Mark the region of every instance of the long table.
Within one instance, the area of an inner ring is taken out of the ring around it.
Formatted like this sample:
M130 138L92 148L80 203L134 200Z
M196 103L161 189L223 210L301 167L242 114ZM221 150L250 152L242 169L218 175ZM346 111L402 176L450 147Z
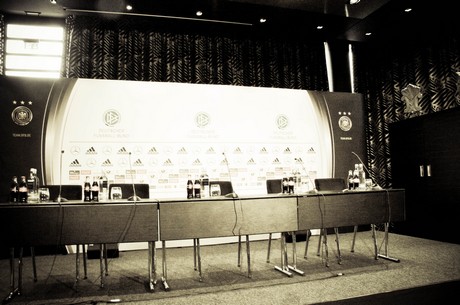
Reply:
M158 240L158 203L133 202L93 203L73 202L69 201L61 204L54 203L38 204L0 204L0 243L11 248L10 275L10 293L7 300L21 293L22 275L22 248L27 246L56 245L100 244L102 249L102 245L109 243L136 242L145 241L149 242L148 272L149 276L149 284L152 290L155 283L155 249L154 242ZM14 247L20 248L18 270L18 286L15 288L14 271ZM101 286L104 286L104 273L101 254ZM79 256L77 251L76 279L78 283Z
M149 281L152 292L156 281L155 254L155 241L163 241L163 279L166 285L166 253L164 245L165 241L172 240L194 239L198 244L198 259L199 257L199 239L204 238L246 235L246 243L248 258L248 273L250 277L249 235L258 234L292 232L301 230L369 224L385 224L385 244L388 245L388 222L405 221L405 192L401 189L371 191L288 195L276 194L230 198L223 197L196 199L147 199L137 202L109 202L91 203L75 202L40 204L0 204L0 241L4 246L19 247L45 245L96 244L149 241ZM281 238L281 267L275 266L281 271L288 271L285 246ZM14 282L12 282L11 292L14 293ZM199 268L201 280L201 265Z

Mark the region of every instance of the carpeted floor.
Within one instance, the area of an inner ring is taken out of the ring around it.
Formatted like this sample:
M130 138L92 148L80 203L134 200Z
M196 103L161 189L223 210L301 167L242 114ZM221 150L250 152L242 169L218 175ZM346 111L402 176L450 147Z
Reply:
M171 291L164 291L159 280L154 293L147 290L147 250L121 251L119 257L109 259L109 274L106 278L104 288L100 288L99 260L88 259L88 278L75 283L75 254L37 256L38 281L34 283L30 256L24 259L24 274L22 295L14 297L10 304L50 305L55 304L104 304L117 302L121 304L272 304L448 304L448 296L460 289L460 245L446 243L406 236L390 234L389 256L400 259L399 263L383 259L374 260L371 231L358 232L354 253L350 252L352 233L344 233L340 235L342 255L342 264L337 264L334 235L329 235L329 267L325 267L324 247L321 256L317 256L317 236L311 237L307 260L303 258L305 242L297 242L297 267L306 273L302 276L294 273L292 277L288 277L275 270L274 266L280 264L280 252L279 239L272 242L271 262L267 264L267 241L255 241L250 244L252 279L247 276L247 258L244 252L242 267L237 267L237 244L211 245L201 247L203 282L198 281L198 272L194 270L193 249L189 247L181 248L168 248L166 253L168 266L167 276ZM9 259L1 259L0 292L4 298L9 294ZM157 276L161 276L162 250L157 249ZM380 253L384 253L384 246L381 242L384 233L378 232ZM292 244L288 244L290 255ZM292 264L292 255L288 257Z

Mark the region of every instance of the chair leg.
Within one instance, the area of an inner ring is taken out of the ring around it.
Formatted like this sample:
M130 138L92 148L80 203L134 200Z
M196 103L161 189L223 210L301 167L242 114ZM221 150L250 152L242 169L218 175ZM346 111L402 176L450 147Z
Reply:
M84 279L87 279L87 257L86 248L84 244L82 244L83 263L84 271Z
M238 238L238 251L237 266L240 267L241 267L241 248L242 250L241 243L241 235L239 235Z
M34 282L37 282L37 277L36 264L35 253L35 249L32 245L32 247L30 247L32 261L33 271Z
M338 257L338 264L341 264L342 260L341 258L341 254L339 240L339 234L337 226L336 228L335 226L334 230L336 237L336 241Z
M352 241L351 252L354 252L355 242L357 233L358 227L356 224L354 227L353 237Z
M271 245L272 237L272 233L270 233L269 236L268 244L267 257L266 262L269 263L270 261L270 257Z
M321 246L323 231L325 229L320 229L319 239L318 241L317 256L320 256L321 255L320 251L321 253Z
M246 235L246 251L247 253L248 275L249 278L252 278L251 262L250 255L250 246L249 235Z
M107 244L103 244L104 253L104 257L105 271L105 275L108 276L108 261L107 248Z

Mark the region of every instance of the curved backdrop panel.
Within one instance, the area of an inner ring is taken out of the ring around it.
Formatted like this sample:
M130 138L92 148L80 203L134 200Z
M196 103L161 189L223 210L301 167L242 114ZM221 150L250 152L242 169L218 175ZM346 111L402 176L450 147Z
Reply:
M3 106L12 116L13 100L32 100L36 109L32 109L36 126L27 131L28 126L21 126L9 119L6 137L10 143L9 154L29 143L28 152L15 152L27 155L1 175L4 185L8 185L11 175L27 174L29 167L37 167L45 184L83 184L86 176L97 177L105 174L112 183L147 183L151 186L151 198L186 196L186 182L189 177L195 179L206 173L211 180L230 180L238 194L266 194L266 180L292 175L296 171L301 172L304 190L311 188L313 179L319 177L344 177L358 160L351 152L355 152L364 159L364 137L362 97L357 94L254 87L86 79L62 79L55 81L38 81L41 90L23 90L36 81L32 79L1 77L0 86L13 88L5 97L2 89ZM16 145L14 134L30 133L21 139L23 145ZM8 156L2 156L2 162L8 162Z

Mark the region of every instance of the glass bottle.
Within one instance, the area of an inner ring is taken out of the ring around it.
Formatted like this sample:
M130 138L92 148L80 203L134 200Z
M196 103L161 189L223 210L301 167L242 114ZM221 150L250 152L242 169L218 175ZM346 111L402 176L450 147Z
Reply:
M19 186L17 176L13 176L12 179L10 190L10 200L8 200L12 203L17 203L18 201L18 196Z
M28 201L28 189L27 185L26 176L21 176L18 189L18 202L23 203L27 203Z
M193 191L194 189L194 197L197 198L201 198L201 184L199 179L197 177L194 182Z
M358 164L355 164L355 167L353 173L353 189L357 190L359 187L359 168Z
M189 177L187 181L187 198L189 199L193 198L193 186L194 188L193 182L190 176Z
M91 200L91 190L90 177L88 176L86 176L84 184L84 201L86 202L90 202Z
M98 202L99 200L99 185L97 181L97 177L94 177L93 182L91 188L91 201Z
M358 166L359 185L359 189L363 189L362 190L366 189L366 177L363 164L361 162Z
M349 170L348 173L347 182L348 180L348 189L351 190L354 188L353 175L353 170Z

